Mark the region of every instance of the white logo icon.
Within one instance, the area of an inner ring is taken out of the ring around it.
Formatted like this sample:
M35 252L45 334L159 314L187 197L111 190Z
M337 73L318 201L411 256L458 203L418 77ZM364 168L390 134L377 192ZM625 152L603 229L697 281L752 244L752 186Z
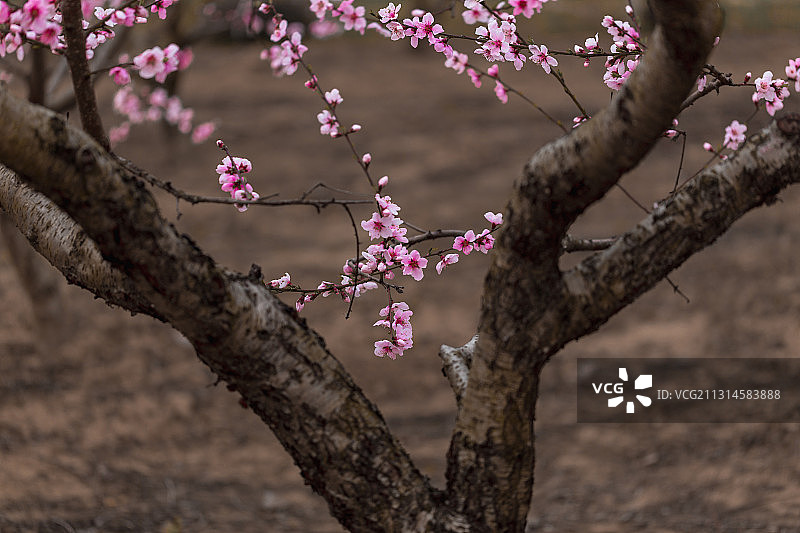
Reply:
M634 390L640 390L647 389L652 387L652 375L639 375L634 382ZM612 398L608 399L608 407L612 408L620 405L624 400L624 396L620 395ZM647 407L651 405L652 401L648 396L638 394L634 397L644 406ZM619 378L626 383L628 380L627 368L619 368ZM631 401L626 401L626 413L635 413L635 402Z

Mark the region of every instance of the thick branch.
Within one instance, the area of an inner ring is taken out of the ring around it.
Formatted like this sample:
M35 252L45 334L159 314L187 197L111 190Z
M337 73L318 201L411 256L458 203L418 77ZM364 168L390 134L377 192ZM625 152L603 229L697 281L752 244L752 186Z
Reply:
M0 87L0 161L53 200L79 224L94 241L105 260L121 271L167 320L192 342L200 359L224 380L270 427L295 460L308 484L326 499L333 515L346 527L354 531L469 531L464 519L447 509L388 429L378 410L363 394L340 363L326 349L323 341L289 308L268 292L262 281L222 270L187 237L179 234L161 216L148 189L86 135L67 126L62 117L18 100Z
M483 521L492 529L523 532L533 484L533 424L539 372L549 357L559 349L564 332L558 324L569 323L569 309L561 304L569 297L557 264L568 227L586 208L604 196L623 174L636 166L670 124L697 77L715 38L719 17L715 0L652 1L657 25L644 58L608 107L578 129L540 149L530 160L504 213L506 222L498 234L492 264L485 282L479 336L448 457L448 494L453 504L472 521Z
M794 114L782 118L756 136L730 158L703 172L688 183L606 251L589 257L565 275L565 282L571 294L564 305L572 310L568 337L576 338L596 329L619 310L649 289L692 255L712 243L746 212L759 206L772 203L780 190L791 184L800 182L800 115Z
M152 305L146 300L121 271L104 261L95 244L75 222L47 198L22 182L16 174L0 164L0 206L38 253L60 271L69 282L91 291L109 304L118 306L137 313L145 313L158 319L164 320Z

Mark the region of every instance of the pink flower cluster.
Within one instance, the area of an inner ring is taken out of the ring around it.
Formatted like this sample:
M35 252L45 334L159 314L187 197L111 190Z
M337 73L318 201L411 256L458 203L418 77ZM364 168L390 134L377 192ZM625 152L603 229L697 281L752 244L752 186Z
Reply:
M23 46L28 41L36 41L48 47L54 52L65 48L61 25L61 14L56 12L54 0L27 0L19 9L18 4L10 3L0 0L0 24L6 27L0 27L0 57L4 57L8 54L15 54L19 61L23 61L25 52Z
M642 52L638 32L629 22L614 19L610 16L605 16L602 23L614 42L610 49L612 54L627 52L636 54L632 59L615 56L608 56L605 64L606 72L604 76L604 82L610 89L617 90L622 87L638 64Z
M108 28L112 28L118 25L122 25L127 27L131 27L135 24L147 23L148 18L148 13L145 7L141 6L129 7L125 7L121 9L117 9L112 7L105 9L100 6L94 8L94 16Z
M379 315L383 318L375 322L374 326L380 326L388 328L391 332L391 339L376 341L374 345L375 347L374 354L379 357L383 357L387 356L393 360L403 355L404 351L413 347L413 333L410 320L413 313L405 302L396 302L381 309Z
M309 8L316 16L319 21L324 21L329 11L331 16L338 19L344 26L344 30L349 31L351 30L356 31L363 35L367 26L365 15L367 10L362 6L353 6L354 0L342 0L336 7L328 0L310 0L310 4Z
M113 144L124 141L129 134L131 125L164 120L169 124L176 127L183 134L191 133L192 141L197 144L206 141L215 129L214 122L207 122L193 126L194 109L184 107L179 97L175 96L170 97L165 89L159 88L152 91L146 90L140 94L136 94L130 86L124 86L117 91L113 99L113 107L116 112L127 118L123 123L109 130L109 138Z
M168 75L173 72L184 69L191 63L192 57L191 52L182 52L177 44L172 43L163 50L158 46L145 50L141 53L133 58L133 65L143 79L149 79L154 78L159 83L164 83Z
M747 130L747 126L738 122L737 120L733 120L730 125L725 128L725 135L723 143L724 147L732 150L736 150L740 144L744 143L746 138L745 133Z
M599 44L599 37L597 33L593 36L586 39L583 46L575 45L574 48L575 53L580 54L592 53L593 52L600 49ZM584 67L588 67L590 62L589 63L589 58L586 58L584 62Z
M227 156L222 160L222 164L217 166L216 171L220 176L219 181L222 191L230 193L231 197L237 200L258 200L259 194L255 192L244 176L252 170L252 164L247 158L233 157ZM246 204L234 204L240 212L244 212L248 208ZM218 141L218 145L224 147L223 141Z
M294 32L290 38L261 52L261 60L270 60L270 65L275 75L279 76L292 75L297 71L301 58L308 48L302 43L302 35L298 32Z
M763 75L755 80L755 86L756 90L752 96L752 101L757 104L762 98L765 102L766 110L772 117L775 112L783 108L783 100L790 95L787 82L781 79L773 79L773 73L770 71L765 71ZM790 62L790 66L798 67Z

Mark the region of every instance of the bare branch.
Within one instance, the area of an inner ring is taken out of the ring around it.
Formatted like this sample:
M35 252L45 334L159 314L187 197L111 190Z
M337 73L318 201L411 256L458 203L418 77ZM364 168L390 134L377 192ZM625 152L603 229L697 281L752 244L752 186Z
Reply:
M84 130L88 133L108 152L109 144L98 110L92 80L91 73L86 56L86 36L82 27L81 0L62 0L60 5L63 18L63 28L67 46L65 53L71 71L75 96L77 100L81 120Z
M278 193L262 197L256 200L239 200L227 197L211 197L191 194L174 187L171 182L161 180L136 166L130 161L114 154L115 159L130 172L150 184L163 190L176 198L183 200L193 205L201 203L210 203L236 205L258 205L278 207L285 206L303 205L310 206L320 209L332 205L345 205L374 204L374 200L340 199L333 198L327 199L307 199L304 194L302 198L277 200Z
M567 235L562 241L562 245L564 252L568 253L586 251L594 251L605 250L615 243L618 237L603 238L595 239L580 239Z
M748 140L747 144L732 156L695 177L629 232L619 238L614 245L604 252L590 257L565 274L565 282L571 296L565 304L571 308L572 337L594 330L625 305L647 290L684 262L689 257L712 243L746 212L759 206L772 203L780 190L793 183L800 183L800 114L792 114L784 117ZM611 275L626 282L611 284L607 281Z

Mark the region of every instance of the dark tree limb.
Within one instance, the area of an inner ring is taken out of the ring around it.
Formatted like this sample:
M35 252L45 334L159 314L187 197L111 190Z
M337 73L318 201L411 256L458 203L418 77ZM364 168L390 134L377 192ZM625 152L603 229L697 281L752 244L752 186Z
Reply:
M109 150L109 143L99 114L89 65L86 56L86 37L82 25L83 20L80 0L62 0L60 4L63 20L63 30L67 45L65 55L70 68L75 96L77 102L82 125L85 131L93 138L107 151Z
M538 376L544 364L566 341L564 324L569 324L570 310L564 304L570 296L558 266L564 237L574 220L618 182L622 175L637 165L670 124L695 81L710 51L720 18L715 0L652 1L657 26L649 41L649 49L632 75L605 110L571 133L540 149L528 163L504 214L506 221L497 236L492 264L485 281L478 339L448 456L448 496L452 505L475 523L485 524L489 529L523 532L533 484L534 452L533 422L538 391Z
M0 207L4 212L4 218L15 225L19 231L42 257L58 269L69 282L91 291L110 305L121 307L135 313L143 313L163 321L159 313L140 293L123 273L104 260L94 243L75 222L44 195L33 190L12 171L0 164ZM44 286L40 289L29 291L33 300L39 294L54 290Z
M653 286L692 255L711 244L745 213L757 207L773 203L778 193L788 185L800 182L800 114L792 114L783 117L756 135L751 136L747 144L729 158L695 177L669 199L661 204L649 215L605 252L593 255L565 274L564 280L570 295L563 303L572 311L567 336L575 338L595 330L610 317Z
M444 505L441 496L418 471L377 410L335 358L327 350L322 339L305 325L305 321L268 291L262 281L224 270L162 217L151 194L140 181L84 133L69 127L61 116L15 98L0 87L0 160L66 212L92 239L106 264L123 274L135 291L152 304L157 314L186 336L199 356L267 424L294 459L308 484L325 498L334 517L352 531L472 531L466 521Z

